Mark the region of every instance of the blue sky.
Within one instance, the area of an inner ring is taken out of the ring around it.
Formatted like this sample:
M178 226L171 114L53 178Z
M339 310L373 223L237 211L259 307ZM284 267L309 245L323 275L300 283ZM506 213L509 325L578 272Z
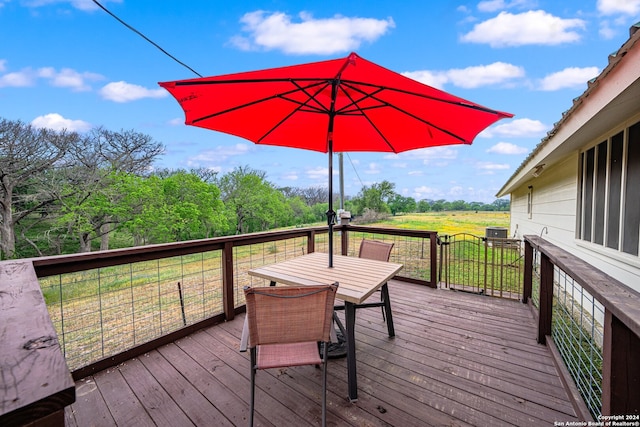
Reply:
M363 186L387 180L395 184L397 193L416 198L492 202L498 190L586 87L586 83L607 65L607 56L617 50L628 37L628 28L640 20L640 0L587 0L391 1L275 0L271 1L165 0L100 0L105 7L201 75L217 75L343 57L353 50L370 61L480 104L516 115L513 119L502 120L479 135L471 146L453 146L411 151L397 155L378 153L347 153L344 158L346 195L356 195ZM73 129L82 132L99 125L111 130L132 129L152 136L167 149L156 166L174 168L206 167L224 173L240 165L267 172L267 179L278 186L327 186L327 155L308 151L257 145L228 135L184 125L181 107L156 82L197 77L191 72L100 9L90 0L0 0L0 117L44 127Z

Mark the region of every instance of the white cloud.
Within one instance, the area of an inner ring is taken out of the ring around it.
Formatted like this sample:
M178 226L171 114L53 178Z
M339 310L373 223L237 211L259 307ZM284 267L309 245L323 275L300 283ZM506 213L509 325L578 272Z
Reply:
M597 67L585 67L581 68L575 67L570 67L555 73L553 73L543 78L540 83L540 90L547 91L552 91L567 88L573 88L582 86L586 86L587 81L595 77L597 77L600 71Z
M35 8L58 4L69 4L73 7L80 10L87 11L93 11L99 9L97 5L91 0L23 0L22 3L25 6ZM104 5L109 2L114 3L121 3L122 0L103 0L100 2Z
M465 191L463 187L458 185L459 186L454 186L450 187L449 192L448 190L448 195L452 197L457 198L461 196L465 193Z
M616 34L616 30L612 29L608 20L605 20L599 23L599 33L601 37L608 40L614 38Z
M520 8L533 7L535 4L535 2L530 0L514 0L510 1L500 0L485 0L479 2L477 6L478 10L482 12L494 12L499 10L503 10L513 8Z
M461 41L466 42L488 44L492 47L499 47L529 45L555 45L579 41L581 37L579 33L573 30L580 29L585 29L586 24L584 20L578 19L565 19L557 17L541 10L514 14L502 11L498 16L475 25L472 31L462 36Z
M542 136L550 128L537 120L528 119L516 119L504 124L496 125L489 128L480 133L478 137L491 138L495 136L510 137L533 137Z
M419 71L404 72L402 74L405 76L422 83L439 89L443 88L445 84L449 82L449 78L446 71L436 71L423 70Z
M65 87L70 88L75 91L86 91L91 89L88 82L104 79L101 75L89 72L79 72L69 68L65 68L59 71L52 67L44 67L34 70L28 67L19 71L0 75L0 87L25 87L35 85L38 79L43 79L48 81L51 86L58 87ZM0 71L4 71L4 67L0 67Z
M505 9L505 0L487 0L485 1L480 1L477 6L478 10L484 12L494 12L498 10L502 10Z
M447 72L448 77L455 86L466 88L475 88L495 84L504 83L505 81L524 76L525 72L523 68L511 64L500 62L496 62L485 66L474 66L463 69L454 69Z
M87 81L96 81L104 78L99 74L86 72L80 73L72 69L64 68L59 72L54 74L51 78L51 85L58 87L68 87L75 91L84 91L92 89L87 83Z
M295 172L291 171L287 173L282 175L281 174L281 179L288 181L297 181L299 178L298 174Z
M397 154L389 154L384 156L385 159L421 160L423 164L433 164L444 165L448 164L448 161L456 159L458 153L457 149L447 146L440 146L436 147L432 147L413 150Z
M226 161L231 157L244 155L251 150L250 144L238 143L234 145L222 146L218 146L212 149L204 150L193 156L188 159L188 164L196 166L201 165L220 164Z
M103 79L104 77L96 73L84 72L81 73L69 68L64 68L58 72L52 67L44 67L37 70L37 77L49 80L51 85L57 87L68 87L75 91L86 91L91 89L88 83L90 81L97 81Z
M631 16L640 14L640 0L597 0L597 6L598 12L604 15L614 15L618 14L631 15Z
M425 186L421 186L413 189L414 197L417 200L427 199L431 199L435 200L443 197L443 193L440 189L433 187Z
M306 173L307 177L315 181L325 182L325 184L328 180L328 168L324 167L317 167L315 168L307 169Z
M476 167L480 169L493 170L505 170L510 168L510 164L501 164L489 162L478 162L477 164L476 162Z
M13 72L2 75L0 75L0 87L24 87L33 86L35 83L36 77L32 70L28 69L25 69L19 72Z
M241 19L243 30L248 36L236 36L230 40L232 44L242 50L260 49L271 50L276 49L291 54L330 54L355 50L364 42L371 43L396 26L391 17L386 20L381 20L370 18L351 18L338 15L325 19L315 19L309 14L304 12L299 14L300 22L292 22L291 16L281 12L277 12L269 14L264 11L256 11L245 14Z
M462 69L453 69L445 71L433 71L423 70L403 73L403 75L431 86L441 89L448 83L464 88L476 88L482 86L500 84L524 76L525 72L523 68L518 66L502 62L496 62L488 65L473 66Z
M37 128L47 128L59 131L66 129L67 131L84 132L89 130L93 127L90 123L80 120L67 119L57 113L52 113L37 117L31 122L31 125Z
M180 117L169 120L167 123L168 124L171 126L177 126L184 125L185 121L184 118Z
M524 147L518 146L514 144L506 142L500 142L485 150L489 153L503 154L512 155L517 155L526 153L530 150Z
M493 175L497 171L510 169L510 164L503 164L488 162L477 162L475 165L476 168L480 170L483 175Z
M6 60L2 59L0 61L0 72L4 72L6 69Z
M145 98L162 98L168 96L168 92L162 88L156 89L150 89L137 85L132 84L122 81L112 82L104 86L100 91L103 98L116 102L123 103L137 100Z
M376 163L372 162L373 163L369 163L367 169L363 172L366 174L372 175L375 174L380 174L382 170L380 165Z

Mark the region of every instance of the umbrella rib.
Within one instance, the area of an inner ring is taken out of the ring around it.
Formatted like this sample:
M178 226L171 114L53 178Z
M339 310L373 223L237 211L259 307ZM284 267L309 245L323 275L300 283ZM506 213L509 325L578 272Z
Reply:
M386 137L369 117L364 110L358 105L358 101L355 100L350 93L342 89L343 93L350 99L351 103L357 111L360 111L361 115L368 121L371 126L378 134L383 140L391 150L392 152L397 153L394 147ZM359 100L366 99L370 95L363 92L360 92L366 94L363 98ZM384 107L380 105L373 107L368 108L368 109ZM383 89L380 89L374 93L377 93ZM357 90L357 87L352 89Z
M290 102L299 104L300 108L307 107L311 109L307 112L314 112L327 113L328 111L325 105L324 105L317 99L317 95L321 93L324 89L328 87L330 83L330 80L326 80L318 83L321 87L314 93L310 93L308 89L315 87L311 85L304 87L297 83L297 79L292 79L291 82L298 88L300 92L304 93L308 97L306 101L302 102L283 96L282 98ZM317 107L312 106L307 104L311 101L314 101L317 105Z
M304 107L307 106L317 112L326 112L326 108L316 99L316 95L318 94L327 87L329 83L327 81L319 82L315 85L310 85L306 87L303 87L297 83L296 79L290 79L291 83L298 87L298 90L307 95L307 101L303 102L288 99L283 96L280 97L292 103L298 103L299 105L277 123L269 130L262 135L255 143L259 143L293 115ZM307 89L320 85L320 86L316 92L312 94L307 91ZM316 108L307 105L312 100L320 106ZM290 93L296 92L294 90Z
M364 95L362 99L369 98L373 99L380 103L379 105L366 108L367 110L370 109L386 107L395 109L395 110L442 132L447 134L463 143L471 143L464 138L454 133L403 109L391 104L384 100L379 98L375 95L385 90L391 90L412 95L421 95L412 92L399 90L392 88L368 84L368 86L379 88L374 93L370 94L351 84L346 84L347 87ZM364 109L359 107L359 106L347 92L343 90L355 106L390 147L392 147L387 139L373 123L367 115ZM493 110L487 109L482 106L481 111L490 112L497 114L499 114ZM475 107L468 104L447 102L456 105L461 105L467 107ZM425 96L422 97L436 100L440 100L437 98Z
M286 96L302 90L305 93L307 93L305 89L311 88L316 86L321 85L325 82L315 80L316 83L303 87L293 81L293 79L278 79L278 81L290 81L297 87L294 89L259 99L243 104L197 118L193 119L191 123L196 123L235 111L244 108L264 102L277 98L281 98L291 102L295 102ZM242 80L237 83L250 83L261 82L257 80ZM224 83L231 82L229 81L225 81Z
M349 87L366 95L369 95L364 91L356 87L356 85L361 86L366 86L379 89L374 93L378 93L386 90L413 96L457 106L473 109L484 112L501 116L505 115L500 112L483 106L460 101L448 100L433 96L420 93L392 87L351 80L341 80L341 83ZM386 104L386 102L374 97L378 101Z

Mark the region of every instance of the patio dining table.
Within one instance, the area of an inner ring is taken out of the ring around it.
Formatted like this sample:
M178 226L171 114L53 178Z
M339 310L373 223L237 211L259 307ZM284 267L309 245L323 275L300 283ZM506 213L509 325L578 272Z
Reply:
M347 354L348 386L348 396L351 402L357 401L357 382L355 340L355 320L356 308L377 290L383 286L403 268L402 264L339 255L335 255L333 259L333 267L328 267L328 253L314 252L309 254L265 266L254 268L248 271L249 275L269 280L271 285L279 284L292 286L309 285L338 282L339 286L335 297L345 302L345 318ZM389 335L393 336L393 326L389 324Z

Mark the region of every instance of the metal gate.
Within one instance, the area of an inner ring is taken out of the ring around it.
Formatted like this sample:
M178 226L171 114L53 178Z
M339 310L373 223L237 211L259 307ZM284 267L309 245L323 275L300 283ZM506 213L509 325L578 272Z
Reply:
M521 241L517 239L486 237L479 237L471 234L462 233L451 235L439 235L440 253L439 277L440 285L454 290L513 299L521 299L523 292L524 252Z

